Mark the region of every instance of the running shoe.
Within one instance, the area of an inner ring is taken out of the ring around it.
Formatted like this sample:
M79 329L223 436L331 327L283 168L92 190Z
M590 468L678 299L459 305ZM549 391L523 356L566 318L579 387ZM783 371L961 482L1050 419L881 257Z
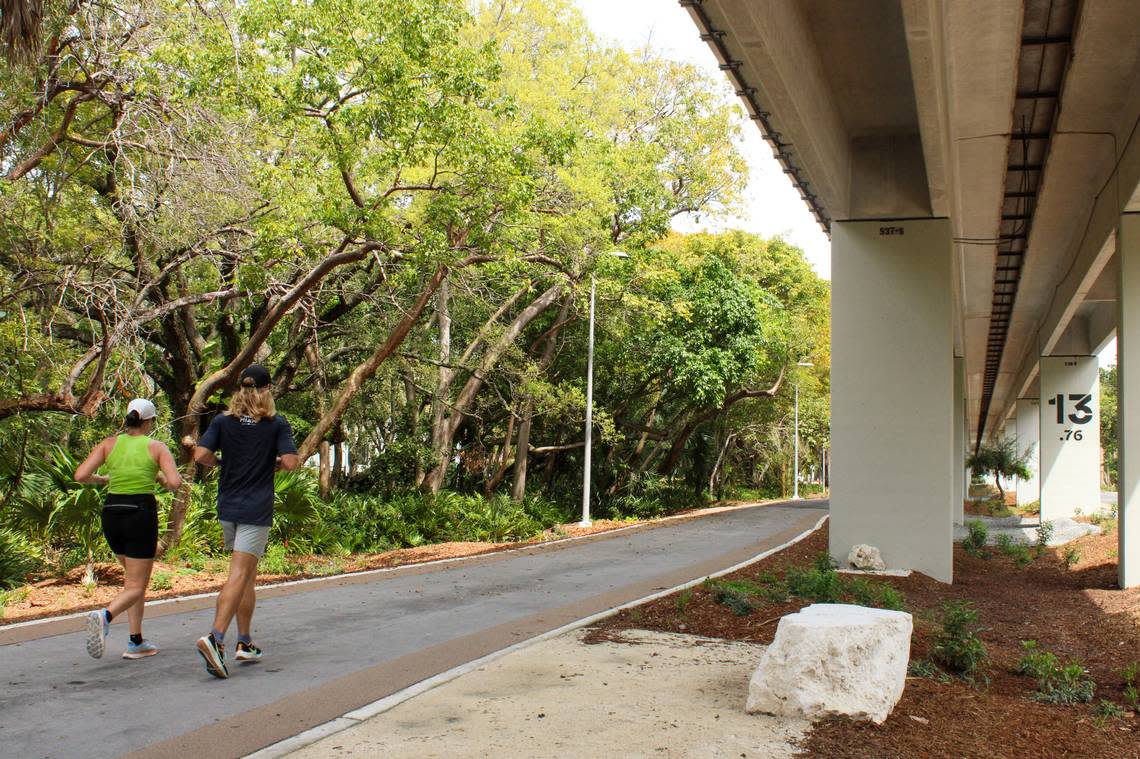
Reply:
M260 648L251 642L247 643L240 641L236 644L235 651L235 659L242 661L254 661L262 658L262 652Z
M86 644L86 649L90 656L99 659L105 654L105 641L109 631L109 623L103 610L92 610L86 616L86 629L87 633Z
M199 653L205 661L207 672L213 676L220 679L228 678L228 672L225 662L224 644L218 644L212 633L198 639L196 646Z
M158 653L158 647L148 640L144 640L140 643L128 642L127 650L123 653L122 658L127 659L138 659L152 656Z

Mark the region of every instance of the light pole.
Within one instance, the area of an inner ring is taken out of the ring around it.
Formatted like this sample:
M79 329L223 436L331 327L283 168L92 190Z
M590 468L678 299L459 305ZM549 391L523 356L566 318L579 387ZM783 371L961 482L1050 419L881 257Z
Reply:
M579 524L584 527L591 525L589 501L590 497L592 442L592 408L594 340L595 330L595 304L596 276L591 272L591 286L590 290L588 340L587 394L586 405L584 470L583 477L582 518ZM618 258L629 258L628 254L618 249L605 254Z
M794 384L795 392L794 415L794 465L793 500L801 499L798 492L798 452L799 448L798 425L798 377ZM815 366L810 362L797 362L797 366L806 367Z

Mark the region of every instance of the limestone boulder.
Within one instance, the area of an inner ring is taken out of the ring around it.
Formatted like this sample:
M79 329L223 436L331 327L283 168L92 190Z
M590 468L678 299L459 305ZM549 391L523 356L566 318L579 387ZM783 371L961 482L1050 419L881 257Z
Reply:
M882 724L904 692L913 626L911 614L844 604L814 604L781 619L773 642L766 650L751 680L746 708L748 712L819 719L830 716L842 716Z
M886 566L877 547L865 544L854 545L848 556L848 561L850 565L857 569L864 570L884 570Z

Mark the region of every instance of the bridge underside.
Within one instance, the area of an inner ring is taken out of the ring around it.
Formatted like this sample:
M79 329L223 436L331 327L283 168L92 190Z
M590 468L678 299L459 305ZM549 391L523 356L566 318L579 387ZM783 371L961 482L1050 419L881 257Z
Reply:
M888 562L950 581L952 524L962 519L963 455L984 440L1017 435L1020 449L1032 447L1040 470L1034 484L1046 519L1096 507L1099 502L1099 402L1095 356L1112 338L1118 338L1120 581L1123 587L1140 584L1140 434L1140 335L1133 334L1140 312L1140 34L1140 5L1132 0L1031 0L995 3L990 0L680 0L805 201L833 243L832 553L842 561L853 543L878 544Z

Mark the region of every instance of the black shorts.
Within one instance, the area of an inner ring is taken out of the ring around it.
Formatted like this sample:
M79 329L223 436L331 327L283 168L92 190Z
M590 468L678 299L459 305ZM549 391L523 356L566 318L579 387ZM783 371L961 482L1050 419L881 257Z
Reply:
M155 559L157 547L158 529L157 504L154 495L124 495L108 494L102 512L102 523L103 533L113 553L120 556L138 559Z

